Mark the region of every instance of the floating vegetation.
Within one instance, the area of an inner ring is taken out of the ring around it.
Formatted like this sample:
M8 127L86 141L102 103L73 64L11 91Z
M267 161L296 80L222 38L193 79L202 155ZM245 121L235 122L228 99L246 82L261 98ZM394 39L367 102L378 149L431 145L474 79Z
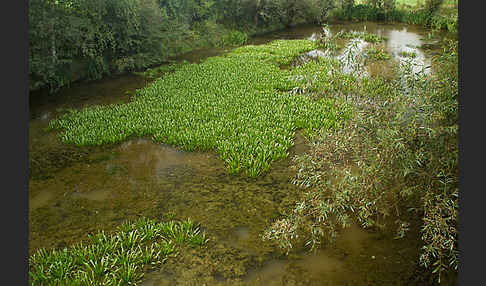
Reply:
M367 49L366 50L366 55L367 59L376 61L383 60L388 60L391 58L390 54L385 51L383 47L378 47L372 46Z
M90 236L87 244L79 243L69 248L48 250L44 249L37 250L29 259L29 273L30 285L134 285L141 280L144 275L144 268L157 266L163 263L167 258L176 253L178 247L183 244L195 246L202 246L209 240L190 219L184 221L156 222L146 218L142 218L136 221L128 221L119 226L114 234L106 234L102 231Z
M49 123L50 128L62 130L59 136L63 142L80 146L109 144L120 142L131 136L151 136L154 141L179 146L188 151L199 151L215 150L226 163L230 173L244 172L251 177L256 177L269 169L271 162L288 156L288 150L293 144L294 133L298 129L305 129L308 135L321 128L336 128L348 114L345 102L340 100L324 98L316 100L306 96L296 96L288 92L300 85L294 79L292 70L283 70L278 67L289 64L296 56L317 48L311 40L300 40L286 41L280 40L264 45L250 45L238 48L224 56L209 58L201 64L185 64L139 91L130 103L90 107L82 110L72 111ZM314 74L304 71L306 75L321 77L328 73L329 64L323 60L318 68L312 66Z
M402 51L398 53L399 56L404 57L408 57L413 58L417 57L417 53L414 51Z
M369 33L365 31L356 31L346 32L342 31L336 34L337 39L338 38L347 39L353 39L358 38L370 43L378 43L386 40L387 38L386 37L382 37L372 33Z

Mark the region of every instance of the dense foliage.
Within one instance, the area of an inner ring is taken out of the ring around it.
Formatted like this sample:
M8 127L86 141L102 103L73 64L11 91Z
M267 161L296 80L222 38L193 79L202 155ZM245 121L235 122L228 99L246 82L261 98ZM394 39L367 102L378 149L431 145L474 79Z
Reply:
M392 20L424 25L440 29L457 30L457 16L446 16L436 13L443 1L427 0L423 8L412 10L396 9L395 0L372 0L367 4L357 4L351 0L186 0L29 0L29 72L30 90L49 87L52 92L79 79L97 79L109 74L146 68L166 61L171 57L193 49L205 46L216 46L239 45L245 43L249 35L270 31L301 23L319 23L332 18L344 20Z
M457 7L445 9L442 5L444 1L440 0L430 0L424 1L423 5L413 6L402 4L400 0L368 0L366 1L359 1L362 3L355 5L346 5L339 9L332 10L328 18L350 21L382 21L403 22L411 24L421 25L430 28L447 30L453 32L458 32L458 20Z
M319 246L321 242L332 241L337 237L339 228L348 226L353 219L365 227L385 228L385 226L396 228L396 238L404 237L417 216L422 218L421 238L424 244L419 262L436 274L439 282L447 271L457 271L458 263L457 239L458 189L458 174L457 109L458 91L457 42L451 41L444 48L444 52L433 60L434 74L429 76L423 72L415 73L410 65L405 63L399 67L392 79L381 76L359 78L353 75L344 77L338 72L330 72L324 81L334 83L332 87L319 91L325 97L342 97L344 90L348 101L353 107L352 116L343 127L335 131L325 130L315 137L310 152L296 158L295 166L299 171L294 183L306 188L306 197L285 217L275 222L263 237L279 243L287 251L303 239L313 247Z
M78 79L95 79L113 73L145 68L164 61L170 57L192 49L210 45L216 46L245 43L248 34L278 29L290 25L306 22L318 22L335 1L331 0L252 0L245 1L227 0L35 0L29 0L29 77L31 90L47 87L53 91Z
M296 95L291 91L300 86L305 76L315 77L316 81L328 71L326 65L318 66L311 75L306 71L298 69L288 70L279 68L283 65L288 65L297 55L315 48L315 44L309 40L296 40L292 41L276 41L265 45L241 47L224 56L210 58L200 64L190 64L180 65L179 69L158 79L140 91L133 101L123 104L96 106L68 113L50 123L50 127L62 130L60 137L64 142L79 145L99 145L119 142L131 136L152 136L153 140L183 147L186 150L215 150L226 163L230 172L237 173L243 171L253 178L269 169L271 162L289 156L287 151L293 144L294 132L298 129L306 129L309 133L318 128L336 128L347 113L339 100L330 100L324 99L315 101L307 97Z

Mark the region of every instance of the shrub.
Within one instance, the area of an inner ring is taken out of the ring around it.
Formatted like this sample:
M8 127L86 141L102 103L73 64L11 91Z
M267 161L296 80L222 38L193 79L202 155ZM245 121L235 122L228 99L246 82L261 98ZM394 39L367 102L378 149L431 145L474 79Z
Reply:
M223 36L219 45L223 47L226 46L240 46L246 43L248 39L248 35L244 32L243 32L236 30L231 30L231 31Z
M439 282L445 271L457 271L458 261L457 219L458 207L458 183L457 100L458 95L457 42L450 41L439 58L434 59L434 66L437 71L436 76L427 76L422 73L415 74L408 64L402 66L392 80L380 77L357 80L352 78L354 88L345 90L350 94L348 101L353 107L353 115L343 128L334 131L324 130L314 137L311 151L294 159L298 173L293 183L305 188L305 198L295 206L291 213L274 222L262 237L273 241L289 253L293 245L304 239L311 248L318 247L322 241L332 241L337 238L338 230L348 226L351 220L356 220L363 228L372 227L385 228L385 218L394 218L398 238L405 236L409 223L405 220L420 216L422 220L421 237L424 244L419 263L434 272ZM336 83L345 79L337 73L330 73L331 81ZM338 89L334 96L339 96L343 93ZM331 96L328 89L327 96Z

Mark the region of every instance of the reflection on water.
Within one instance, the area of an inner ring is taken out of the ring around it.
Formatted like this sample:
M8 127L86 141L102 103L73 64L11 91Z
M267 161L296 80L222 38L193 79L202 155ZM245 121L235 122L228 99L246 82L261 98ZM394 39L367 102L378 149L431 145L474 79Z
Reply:
M387 53L391 54L392 58L402 64L410 64L414 73L423 72L430 73L430 57L426 56L424 52L420 47L427 42L422 41L428 33L423 28L419 27L401 24L379 24L371 22L365 22L363 23L355 23L340 25L331 25L324 29L310 31L304 30L311 35L305 37L310 40L316 40L323 36L330 37L342 31L351 32L366 32L375 34L386 39L383 44ZM343 65L343 72L348 74L354 71L359 71L359 67L356 61L369 44L361 39L353 39L345 44L344 48L336 57ZM306 56L313 57L329 57L330 55L327 51L315 50L306 54ZM371 64L367 71L360 71L360 75L374 74L376 68ZM381 67L384 64L380 63ZM413 57L409 56L411 53Z
M164 144L156 144L148 139L135 139L123 143L118 149L122 155L124 161L129 167L128 173L138 172L136 170L144 170L145 176L149 176L156 181L163 181L170 177L185 173L193 175L199 172L204 172L217 169L223 170L225 168L215 154L196 152L185 152Z
M289 168L292 156L306 151L310 147L304 137L297 134L294 147L289 150L290 157L276 163L268 173L257 179L248 179L243 176L227 174L224 164L214 152L184 152L172 146L154 143L148 138L133 138L122 143L98 148L79 148L80 153L89 155L60 168L49 177L29 181L29 248L31 252L40 247L50 247L77 242L88 232L94 232L100 229L112 230L124 220L145 216L157 219L168 219L174 213L177 220L189 217L203 226L211 241L205 249L186 249L158 270L148 274L142 285L346 285L387 285L403 283L414 269L418 248L416 239L394 240L392 236L379 236L353 225L341 232L340 240L314 254L304 252L288 258L280 254L273 244L262 241L260 235L274 220L281 217L298 202L303 192L290 182L296 171ZM52 97L43 96L39 93L31 95L31 119L29 123L30 150L42 152L43 148L55 150L64 148L53 132L45 132L49 120L58 116L63 109L76 108L97 104L106 104L128 101L133 93L147 83L144 79L130 74L85 84L75 84ZM402 60L401 51L414 51L418 55L413 59L419 65L428 65L430 60L419 47L426 32L420 28L403 25L382 25L371 23L353 23L342 25L329 25L329 32L366 30L388 38L385 47L397 60ZM322 31L321 27L307 25L251 39L250 44L261 44L276 39L315 39ZM197 62L208 56L220 54L224 50L210 49L204 52L184 55L181 59ZM309 57L328 56L317 49L309 53ZM366 43L356 42L359 49L365 49ZM340 57L347 57L345 48ZM398 278L397 273L403 273L404 278Z
M334 34L340 31L364 31L375 34L386 39L384 43L385 50L391 54L392 58L402 63L410 60L413 66L414 72L422 71L422 68L430 65L430 59L424 55L423 51L419 48L423 43L421 38L426 36L426 30L420 27L401 24L381 24L368 22L346 25L336 25L330 26L330 30ZM415 52L417 56L413 59L409 59L400 55L402 51Z
M275 285L276 281L279 285L281 282L281 278L285 273L285 266L287 265L287 261L281 260L270 260L262 267L258 271L252 270L254 271L249 271L248 277L245 277L244 281L251 285L258 283L262 285Z
M430 65L430 59L425 57L423 51L419 48L423 43L421 40L419 35L413 32L409 32L406 27L403 27L402 30L390 30L384 35L388 38L386 47L388 52L390 52L394 58L398 59L402 63L411 63L414 74L422 71L422 69L425 73L429 73L430 69L424 69ZM403 52L407 52L416 55L415 57L411 58L402 55Z
M290 278L289 272L305 273L305 276L309 279L309 283L314 283L319 280L326 285L354 285L360 278L360 274L350 270L347 261L352 261L361 255L365 243L373 239L371 234L363 230L353 223L350 227L341 231L340 236L339 243L333 246L337 249L340 249L343 253L336 252L328 248L320 249L314 252L306 252L297 257L286 259L274 259L267 262L261 267L257 269L250 270L244 280L249 285L285 285L286 279ZM293 274L297 276L303 274Z

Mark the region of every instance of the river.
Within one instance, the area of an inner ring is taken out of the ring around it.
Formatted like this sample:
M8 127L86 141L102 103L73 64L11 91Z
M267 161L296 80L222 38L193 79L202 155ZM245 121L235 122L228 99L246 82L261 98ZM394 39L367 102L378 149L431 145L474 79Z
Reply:
M146 274L142 286L169 285L422 285L418 260L421 244L418 225L413 226L405 239L394 239L392 232L361 229L354 225L342 231L336 243L324 247L316 253L309 253L303 249L289 256L284 255L270 243L261 240L261 234L271 223L293 207L302 194L302 190L290 182L296 172L291 166L293 156L304 153L309 147L305 138L297 134L289 158L275 163L270 171L257 179L249 179L242 175L228 175L223 162L212 152L183 152L176 147L153 143L149 138L134 138L119 144L101 147L76 147L63 145L52 131L46 131L47 123L67 109L77 109L92 105L128 102L138 89L148 85L149 81L132 73L91 82L75 83L50 96L41 91L30 95L29 142L30 167L29 192L29 253L41 248L66 247L101 229L109 232L125 220L144 216L160 220L190 218L199 223L211 241L202 249L182 249L178 256L167 261L160 270ZM400 52L416 52L413 60L417 70L429 66L433 50L422 50L421 45L437 46L438 36L420 27L401 24L381 24L366 22L329 25L329 32L348 31L367 31L387 38L384 47L396 61L405 61ZM322 32L321 27L305 25L250 39L249 44L261 44L277 39L312 39ZM208 57L224 53L225 49L204 49L179 56L177 61L199 62ZM380 72L383 67L370 65L368 73Z

